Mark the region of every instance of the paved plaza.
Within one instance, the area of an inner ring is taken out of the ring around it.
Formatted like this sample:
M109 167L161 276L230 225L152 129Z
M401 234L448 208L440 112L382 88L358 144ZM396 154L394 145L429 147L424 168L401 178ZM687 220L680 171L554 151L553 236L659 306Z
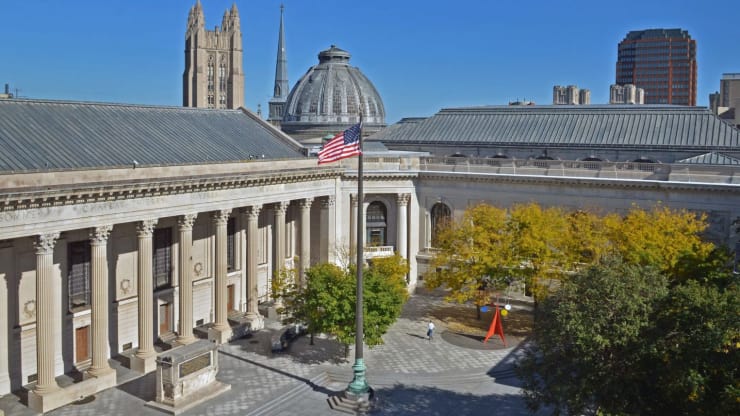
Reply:
M425 294L412 296L404 308L402 316L391 328L384 338L385 344L371 349L365 346L364 354L370 385L374 388L376 399L372 415L476 415L494 412L511 416L531 414L524 405L512 365L520 350L516 339L507 338L510 346L504 347L499 339L492 338L484 347L477 339L464 339L448 330L444 321L428 313L443 303L441 297ZM274 416L301 415L342 415L329 407L327 399L330 395L343 390L351 379L354 347L345 359L343 348L332 341L317 337L313 346L309 344L309 336L298 337L285 352L273 353L270 346L282 329L276 322L268 322L267 328L251 336L219 347L220 372L217 377L221 382L232 385L230 391L188 410L182 415L267 415ZM119 385L91 397L48 413L53 416L134 415L160 415L164 414L144 405L155 398L155 373L143 376L117 365ZM0 397L0 408L8 415L36 415L21 403L18 395ZM425 338L426 324L430 318L437 324L435 339L430 342Z

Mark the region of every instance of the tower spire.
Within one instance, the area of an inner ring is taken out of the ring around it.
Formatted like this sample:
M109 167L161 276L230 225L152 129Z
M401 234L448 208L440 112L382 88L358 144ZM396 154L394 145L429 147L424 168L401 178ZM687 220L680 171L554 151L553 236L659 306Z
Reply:
M270 101L269 115L268 120L275 125L279 125L283 115L283 110L289 90L287 71L287 56L285 43L284 24L284 4L280 5L280 19L276 66L274 90L273 98Z

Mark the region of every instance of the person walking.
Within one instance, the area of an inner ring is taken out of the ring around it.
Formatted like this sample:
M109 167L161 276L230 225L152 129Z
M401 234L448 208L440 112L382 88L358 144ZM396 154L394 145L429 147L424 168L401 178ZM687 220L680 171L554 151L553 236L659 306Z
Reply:
M428 324L427 333L427 337L429 341L432 341L433 339L433 335L435 327L434 323L430 320Z

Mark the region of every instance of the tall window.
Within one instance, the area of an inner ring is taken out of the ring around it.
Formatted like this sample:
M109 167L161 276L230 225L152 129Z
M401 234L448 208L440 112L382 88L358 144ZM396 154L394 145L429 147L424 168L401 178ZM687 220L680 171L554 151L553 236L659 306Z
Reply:
M229 217L227 224L227 270L231 271L235 270L236 266L235 261L236 256L235 249L235 239L236 229L235 218Z
M450 208L446 205L440 202L438 202L432 207L431 212L431 243L432 247L436 246L438 242L438 232L441 226L447 223L451 220L451 212Z
M172 232L171 228L154 229L153 240L153 275L154 285L156 289L171 286L172 266Z
M90 304L91 286L91 247L89 241L81 241L68 243L68 288L69 310L73 310L79 308L84 307Z
M375 246L382 246L386 245L386 213L387 213L385 205L382 202L376 201L370 204L367 209L366 218L367 241L366 245Z
M218 78L219 88L219 108L226 108L227 84L225 55L224 57L223 55L220 63L219 68Z

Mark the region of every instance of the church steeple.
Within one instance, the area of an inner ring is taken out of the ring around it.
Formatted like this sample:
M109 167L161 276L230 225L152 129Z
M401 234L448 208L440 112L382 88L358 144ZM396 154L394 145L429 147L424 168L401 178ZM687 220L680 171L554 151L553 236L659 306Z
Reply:
M274 94L269 103L269 115L268 120L274 125L279 126L282 119L284 106L286 101L289 90L287 71L287 57L285 44L284 25L284 5L280 5L280 17L279 34L275 75Z

